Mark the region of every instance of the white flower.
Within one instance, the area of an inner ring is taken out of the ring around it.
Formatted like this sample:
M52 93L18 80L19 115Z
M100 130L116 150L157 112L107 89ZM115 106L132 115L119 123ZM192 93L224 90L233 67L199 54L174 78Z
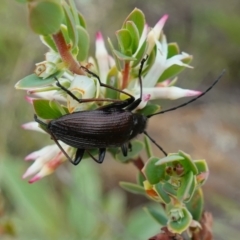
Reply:
M95 82L95 80L86 76L82 75L74 75L74 78L68 90L70 90L77 98L82 99L97 98L97 88ZM68 109L70 113L77 111L80 111L87 110L89 107L93 102L86 103L82 103L80 104L74 99L71 96L67 95L67 103Z
M155 41L157 47L156 58L151 68L143 79L143 87L152 87L156 85L159 78L165 70L174 65L184 66L185 67L192 68L191 66L182 62L182 60L190 56L186 53L182 53L174 56L168 59L167 60L168 50L168 46L165 35L163 35L160 41L160 43L156 38Z
M45 147L28 155L25 159L28 160L34 160L34 162L27 170L23 175L23 179L27 178L33 175L35 175L29 180L29 184L35 182L48 175L52 173L56 170L56 168L60 166L66 159L65 155L62 152L57 145L53 144ZM70 148L69 146L59 141L59 142L63 148L66 152L69 152Z
M159 38L166 21L167 21L168 17L169 16L165 14L157 23L150 31L147 36L147 41L148 45L147 52L146 52L149 56L151 52L155 45L155 41L156 39L158 40Z

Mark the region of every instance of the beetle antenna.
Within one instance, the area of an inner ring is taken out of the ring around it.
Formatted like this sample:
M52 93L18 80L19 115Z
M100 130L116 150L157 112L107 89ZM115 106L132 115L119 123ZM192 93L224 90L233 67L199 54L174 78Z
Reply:
M213 86L217 84L217 83L222 77L225 72L225 70L223 70L221 74L219 76L214 82L211 86L198 96L185 103L179 105L175 107L165 110L146 116L148 118L150 118L155 115L161 114L172 111L185 106L195 101L203 96L213 88Z
M41 125L43 125L47 127L48 125L48 124L44 122L39 119L38 119L36 114L34 114L34 120Z
M168 155L163 149L154 139L150 137L148 133L145 131L143 133L158 147L166 157Z

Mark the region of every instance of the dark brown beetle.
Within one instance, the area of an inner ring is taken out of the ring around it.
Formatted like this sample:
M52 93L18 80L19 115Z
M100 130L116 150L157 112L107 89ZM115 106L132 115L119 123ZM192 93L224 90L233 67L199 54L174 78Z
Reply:
M136 99L128 93L124 91L102 83L98 76L90 71L86 68L82 67L85 71L95 77L99 82L100 86L106 87L127 95L130 97L125 100L99 99L79 99L71 92L59 83L57 79L57 85L74 99L80 103L94 101L111 101L112 103L94 110L83 111L75 112L71 114L67 114L57 119L52 120L48 123L45 123L38 119L36 115L34 117L36 122L37 122L45 127L52 138L71 163L75 165L79 164L82 159L85 149L91 157L98 163L102 163L104 159L106 151L106 148L115 147L121 147L123 155L126 156L129 148L131 149L131 145L130 141L139 134L143 133L148 136L151 141L166 155L167 154L148 134L145 130L148 119L155 115L162 114L185 106L203 96L219 81L223 74L223 72L210 87L203 93L187 102L175 107L146 116L142 114L132 112L140 103L142 100L142 81L141 77L143 66L148 57L146 57L141 62L138 76L140 87L140 97ZM70 146L77 148L77 149L74 161L70 157L59 144L58 139ZM92 149L99 149L99 157L97 159L87 150Z

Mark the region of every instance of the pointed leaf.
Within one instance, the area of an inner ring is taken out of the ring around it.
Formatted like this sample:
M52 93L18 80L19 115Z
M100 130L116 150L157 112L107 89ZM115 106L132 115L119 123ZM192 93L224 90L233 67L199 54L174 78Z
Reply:
M132 66L133 68L137 66L145 55L146 53L147 48L148 44L145 40L144 42L140 48L135 55L136 60L133 61Z
M89 35L87 31L82 27L81 26L77 26L78 39L78 51L77 60L79 61L83 61L88 57L88 53L90 44L89 39Z
M135 8L129 15L125 20L122 28L126 28L126 23L129 21L133 21L137 27L138 29L139 34L141 37L144 28L145 22L145 17L143 13L140 9Z
M131 56L128 56L116 50L113 50L114 55L120 60L125 61L131 61L136 60L136 58Z
M149 182L149 183L153 185L158 183L159 182L163 179L165 175L165 171L166 165L164 165L156 166L156 162L160 159L156 157L151 157L147 162L142 170L146 178Z
M117 56L114 52L115 51L116 51L113 46L112 42L111 42L110 38L108 38L108 42L113 56L115 61L116 66L118 70L118 71L122 71L121 64L118 57Z
M133 21L127 21L126 24L126 28L129 32L131 36L132 41L131 48L131 52L134 53L135 53L138 47L139 41L139 37L140 39L139 33L137 27Z
M207 172L209 171L208 164L207 166L206 160L202 159L198 160L194 160L194 163L198 170L198 173Z
M41 35L40 37L43 42L51 49L56 52L58 52L57 48L51 36L52 35L47 35L45 36Z
M200 221L202 217L204 201L203 197L203 193L201 188L198 188L194 193L194 194L190 201L186 203L186 205L187 209L191 212L193 219L197 221Z
M66 23L70 39L71 39L72 43L72 48L75 48L77 46L78 40L78 35L75 22L74 19L74 17L70 8L67 4L68 3L64 2L62 3L64 10Z
M120 182L119 185L124 189L129 192L136 194L146 195L145 189L143 187L136 184L131 183L127 182Z
M172 162L184 160L184 157L180 156L177 154L170 154L172 155L168 155L167 157L161 158L158 162L157 160L156 165L160 165L168 163L172 163Z
M114 67L112 67L108 73L107 77L106 84L115 88L119 89L120 85L119 87L119 77L118 79L119 74L118 70L115 65ZM106 87L105 97L111 99L119 99L119 93L115 90L107 88Z
M177 75L185 69L187 67L176 65L174 65L165 70L158 80L158 82L161 82L170 78L172 78ZM188 64L191 62L193 57L191 56L189 56L182 60L183 63Z
M86 22L83 16L80 12L78 12L78 16L80 25L81 26L86 29Z
M120 47L121 52L126 55L129 56L131 56L132 53L131 48L132 42L132 38L130 32L126 29L122 29L118 31L117 30L116 34L118 41L118 43Z
M34 88L38 88L46 86L51 84L55 82L56 81L53 76L49 77L45 79L43 79L39 77L35 74L31 74L18 81L15 86L16 89L20 89L27 90Z
M191 197L194 192L195 188L195 179L193 173L190 171L182 177L181 176L180 185L177 192L177 197L180 202L181 200L181 202L191 198Z
M137 112L144 115L145 116L147 116L155 113L160 111L161 107L159 105L150 103L148 102L146 106L142 109L138 110Z
M179 47L177 43L169 43L168 46L168 52L167 59L168 59L180 53Z
M146 180L142 172L138 171L137 176L137 181L138 185L142 186L143 187L144 186L143 182Z
M163 209L164 208L158 208L148 207L144 207L144 210L157 221L160 225L165 226L167 223L168 219Z
M71 39L70 39L67 26L63 24L61 24L61 31L67 44L70 44L71 43Z
M185 170L192 171L194 175L198 174L198 170L195 164L191 158L190 155L189 155L186 153L182 151L179 151L179 155L183 157L184 157L185 160L181 162L181 163Z
M36 113L40 118L47 119L55 119L60 117L61 116L62 116L61 112L58 111L51 108L49 100L41 99L36 99L34 100L33 101L33 105Z
M167 182L163 184L163 189L167 194L172 196L175 197L177 196L177 190L175 186L174 186L168 182Z
M67 111L64 109L67 109L63 107L55 100L51 100L49 103L50 107L54 110L52 111L58 112L60 116L67 114Z
M171 202L171 198L170 197L163 188L163 184L161 182L159 183L155 185L154 184L154 189L161 198L165 204L169 204Z

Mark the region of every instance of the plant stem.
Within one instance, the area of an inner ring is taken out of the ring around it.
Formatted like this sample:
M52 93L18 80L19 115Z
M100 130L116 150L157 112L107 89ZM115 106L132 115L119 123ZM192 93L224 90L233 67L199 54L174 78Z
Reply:
M130 62L125 62L123 72L123 76L122 89L123 89L127 88L128 81L130 68Z
M133 163L137 168L140 172L141 172L141 171L144 166L143 160L142 160L140 156L138 158L132 161Z
M70 49L71 49L69 45L67 44L61 31L60 31L57 33L52 35L52 36L62 60L68 69L74 73L78 74L79 75L85 75L85 72L79 67L81 66L79 62L77 62L71 53Z

